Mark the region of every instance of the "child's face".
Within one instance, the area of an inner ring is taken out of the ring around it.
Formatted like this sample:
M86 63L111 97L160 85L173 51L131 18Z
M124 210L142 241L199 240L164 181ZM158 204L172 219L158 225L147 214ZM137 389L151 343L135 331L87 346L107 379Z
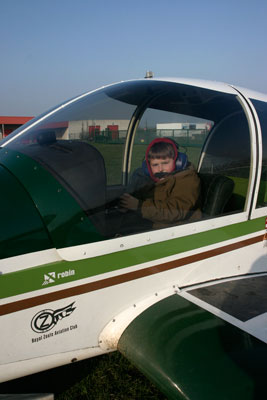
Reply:
M150 160L150 164L151 170L153 174L154 175L161 172L168 173L172 172L174 168L174 161L172 158L168 157L164 158L165 159L161 158L153 159Z

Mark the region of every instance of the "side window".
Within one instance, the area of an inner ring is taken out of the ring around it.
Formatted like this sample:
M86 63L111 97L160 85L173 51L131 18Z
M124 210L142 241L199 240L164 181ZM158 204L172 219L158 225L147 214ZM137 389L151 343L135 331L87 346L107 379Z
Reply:
M189 162L197 168L202 147L213 125L213 121L206 119L198 118L191 116L149 108L145 112L136 131L132 154L132 160L130 172L130 184L131 190L136 189L134 182L136 174L141 173L142 166L144 163L146 150L149 144L156 138L169 138L175 142L178 146L179 152L185 154Z
M148 145L154 138L169 138L175 141L179 148L179 152L184 153L188 159L189 163L197 168L201 189L200 201L194 207L200 207L202 219L214 217L236 212L242 212L245 206L250 173L251 153L249 125L244 111L236 96L213 92L208 94L203 91L200 96L193 99L198 104L193 104L187 99L181 99L178 94L176 101L173 93L169 102L166 97L157 98L144 113L136 130L133 148L130 173L129 189L131 193L146 185L150 184L151 180L146 171L145 153ZM180 184L184 186L177 195L182 197L183 188L192 183L184 181ZM182 216L180 223L191 222L188 213L186 217ZM188 198L184 201L189 204ZM169 226L173 225L169 221ZM167 110L168 106L171 111Z
M250 144L250 133L247 119L242 109L238 112L235 112L225 117L214 126L203 150L203 153L199 169L200 175L206 176L206 174L216 176L216 175L225 177L227 179L221 180L222 184L221 191L227 191L227 181L228 179L229 191L231 191L231 180L233 188L231 196L225 198L224 212L235 212L244 210L249 180L251 155Z
M257 208L267 206L267 103L262 101L255 100L251 100L257 112L261 126L262 136L262 163L261 178L260 185L257 202Z

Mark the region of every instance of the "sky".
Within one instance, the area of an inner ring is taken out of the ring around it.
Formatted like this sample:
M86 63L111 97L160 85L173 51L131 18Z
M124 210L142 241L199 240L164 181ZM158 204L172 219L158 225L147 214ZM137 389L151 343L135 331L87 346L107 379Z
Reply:
M67 99L107 84L124 80L143 78L147 70L152 70L156 77L179 77L214 80L228 83L267 93L267 0L89 0L0 0L0 116L35 116Z

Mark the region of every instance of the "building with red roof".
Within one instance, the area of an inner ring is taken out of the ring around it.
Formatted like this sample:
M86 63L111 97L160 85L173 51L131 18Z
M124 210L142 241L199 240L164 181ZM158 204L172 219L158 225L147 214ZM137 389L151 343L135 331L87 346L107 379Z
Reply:
M16 129L30 120L35 117L15 116L0 116L0 139L4 137L5 137Z

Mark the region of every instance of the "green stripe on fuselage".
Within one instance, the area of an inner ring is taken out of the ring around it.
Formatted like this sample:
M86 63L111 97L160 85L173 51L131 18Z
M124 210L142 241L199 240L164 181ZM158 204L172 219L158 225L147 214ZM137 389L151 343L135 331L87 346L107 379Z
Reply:
M140 247L82 260L68 262L64 261L49 264L0 275L0 298L3 298L29 292L86 278L148 262L192 250L200 249L205 246L211 245L240 237L263 230L265 226L265 216L257 219L227 226L158 243L147 245ZM107 240L103 245L109 245ZM7 267L9 259L6 259Z

